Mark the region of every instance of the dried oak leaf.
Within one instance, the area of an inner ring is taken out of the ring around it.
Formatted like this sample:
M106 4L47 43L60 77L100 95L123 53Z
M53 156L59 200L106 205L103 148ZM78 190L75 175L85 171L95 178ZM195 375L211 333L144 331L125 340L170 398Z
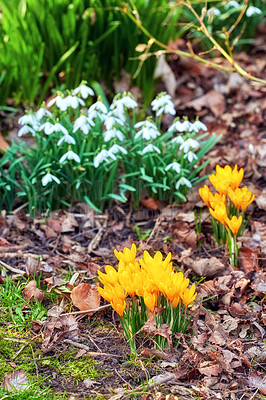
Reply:
M45 292L37 288L37 284L35 280L31 280L25 287L22 292L23 296L23 298L27 301L34 297L37 301L41 302L43 300Z
M159 206L159 201L152 198L148 198L146 199L142 199L141 202L142 205L147 208L156 211L154 210L158 210Z
M216 117L218 117L224 114L225 108L225 100L224 95L215 90L210 90L210 91L206 93L206 94L195 99L191 101L186 104L186 107L191 107L195 109L196 111L200 111L204 108L209 108L213 113Z
M255 251L247 247L242 247L240 248L239 249L239 257L238 257L241 269L246 273L250 272L258 269L258 257Z
M100 294L97 289L96 286L90 285L86 283L81 283L73 289L70 296L74 305L81 311L85 311L99 307L100 301Z
M265 374L260 374L254 371L252 371L248 378L242 380L244 380L244 381L249 387L257 389L263 394L266 395L266 378Z
M22 391L26 389L29 383L25 372L21 369L15 371L6 373L3 380L2 385L3 388L7 391Z
M209 277L213 277L217 276L220 272L225 270L225 266L220 260L215 257L210 257L212 258L196 258L198 259L194 260L191 258L187 258L183 261L186 266L192 268L195 273L200 276Z
M209 377L214 376L218 376L222 371L222 370L221 366L216 363L215 363L212 361L203 361L198 368L198 371L203 375L205 375Z

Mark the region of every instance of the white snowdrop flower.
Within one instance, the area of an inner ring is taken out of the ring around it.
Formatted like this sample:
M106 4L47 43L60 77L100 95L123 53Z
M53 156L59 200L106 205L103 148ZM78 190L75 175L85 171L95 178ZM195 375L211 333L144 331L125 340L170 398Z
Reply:
M98 101L93 104L92 104L88 110L88 116L92 111L96 111L104 114L107 114L108 111L106 106L105 105L102 101Z
M185 132L189 132L189 131L191 124L188 120L185 121L181 123L182 122L178 121L174 122L169 128L168 131L173 132L171 131Z
M176 114L176 112L174 108L174 105L171 99L171 96L167 94L163 95L160 95L155 98L151 103L153 112L154 111L156 111L156 116L158 116L162 114L162 113L174 115Z
M174 162L169 164L165 167L165 171L167 171L171 169L173 169L175 172L180 173L181 167L180 163L176 162Z
M154 139L158 136L160 136L160 132L158 130L156 125L150 121L148 120L139 122L133 127L137 128L135 129L142 128L136 133L135 138L136 139L140 137L147 140Z
M215 16L213 15L217 16L220 16L221 14L220 10L215 7L210 8L207 12L207 16L210 17Z
M53 117L52 113L48 110L44 108L40 108L35 114L37 120L40 121L41 121L42 118L44 118L44 116L47 116L52 118Z
M33 114L25 114L25 115L19 118L18 123L21 125L30 125L32 126L36 124L37 120L36 121L36 116Z
M124 136L122 132L115 128L108 130L103 132L104 136L104 141L107 142L114 138L116 138L120 140L121 141L123 141L125 137Z
M232 7L238 8L240 6L238 2L234 0L230 0L232 1L229 1L226 5L227 8Z
M122 152L123 154L127 154L127 150L123 148L123 147L116 144L115 144L107 151L110 153L115 154L119 152Z
M79 156L75 153L72 151L70 150L62 156L59 161L59 163L63 163L66 159L69 160L73 160L77 162L77 163L81 163L79 162L81 161Z
M182 144L184 143L184 139L180 136L177 136L171 140L171 143L175 143Z
M95 156L93 163L94 161L94 167L96 168L104 161L109 162L111 157L114 160L116 160L116 156L111 152L110 152L105 149L104 149L99 153L98 153L96 157Z
M63 99L63 102L66 104L67 108L70 107L74 109L75 109L80 105L85 106L85 101L76 96L68 95L67 97ZM61 111L65 111L65 108L64 110L60 109L63 110Z
M139 105L137 103L132 97L128 96L125 96L119 99L115 99L111 105L111 107L110 105L111 110L117 108L121 108L125 107L131 109L135 108Z
M193 152L192 151L188 151L184 156L184 158L187 158L189 162L191 162L195 159L196 160L198 159L197 155Z
M57 143L58 147L59 146L63 143L65 142L69 144L75 144L76 142L75 140L71 135L67 134L68 135L64 135L62 138L61 137Z
M247 8L246 13L247 17L250 17L255 14L261 14L262 12L259 8L251 6Z
M185 177L181 177L177 182L175 186L177 191L181 185L184 185L188 187L189 188L193 187L192 186L191 182L187 179Z
M57 124L52 125L48 131L47 135L49 135L54 132L60 132L64 134L64 135L68 135L68 132L66 128L59 123L55 123Z
M51 129L54 125L50 122L46 121L48 122L43 123L45 124L40 125L38 131L44 131L45 134L48 135L53 132L50 132Z
M74 89L73 92L74 95L80 94L82 98L86 99L89 95L92 96L94 96L94 92L91 88L84 84L81 84L81 85Z
M122 121L119 117L117 117L113 111L110 111L107 115L106 120L105 118L104 124L107 130L109 130L113 128L115 124L123 125L124 123L124 119ZM124 115L123 114L123 119L124 117Z
M143 155L149 152L153 152L155 151L160 154L161 152L159 148L151 144L149 144L142 150L141 154Z
M60 180L55 176L49 173L47 173L42 179L42 185L45 186L49 183L53 181L54 181L58 184L60 184Z
M190 149L190 148L194 148L195 149L199 147L199 142L191 138L187 139L182 145L181 143L180 150L181 150L185 151L184 152L184 153L188 153Z
M255 150L253 144L249 144L249 153L253 155L255 154Z
M198 120L193 123L191 123L189 130L189 132L193 132L193 131L197 133L202 129L202 130L207 131L207 128L205 124Z
M74 123L73 129L73 133L75 133L79 128L86 136L90 130L92 126L95 126L95 124L91 118L84 116L86 115L80 115L82 116L78 117Z
M35 130L29 126L28 125L24 125L18 132L18 137L20 137L29 133L33 134L31 135L33 136L37 135L36 134Z
M59 95L57 96L52 99L51 99L47 105L48 108L52 107L55 103L56 104L58 108L64 107L64 103L63 101L64 99L60 96Z

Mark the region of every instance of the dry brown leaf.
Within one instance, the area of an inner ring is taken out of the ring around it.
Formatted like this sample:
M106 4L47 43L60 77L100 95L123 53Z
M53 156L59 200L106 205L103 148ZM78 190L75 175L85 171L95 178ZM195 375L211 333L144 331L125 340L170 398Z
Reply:
M206 94L191 101L186 104L186 107L191 107L195 109L196 111L200 111L205 107L209 108L213 113L216 117L222 116L225 110L225 99L223 95L215 90L210 90L210 91L206 93Z
M159 206L158 208L158 201L152 198L148 198L146 199L142 199L141 202L142 205L147 208L156 211L154 210L158 210Z
M200 276L209 277L213 277L217 276L220 272L225 270L225 266L220 260L215 257L210 257L212 258L196 258L198 259L194 260L191 258L187 258L183 260L184 264L188 267L192 268L195 273Z
M37 284L35 280L31 280L24 288L22 292L23 296L23 298L27 301L34 297L37 301L41 302L43 300L45 292L37 288Z
M92 309L99 307L100 301L101 296L96 287L97 286L90 285L86 283L81 283L73 289L70 296L72 300L74 305L81 311L84 311Z
M244 380L249 387L258 389L262 394L266 395L266 378L265 374L259 374L258 372L252 371L250 375L249 375L247 379L244 379Z
M246 273L253 271L258 269L258 257L255 251L247 247L242 247L240 248L239 249L239 257L238 257L241 269Z
M218 376L222 371L221 366L216 363L215 363L212 361L205 361L203 362L202 362L198 368L198 369L200 373L209 377L214 376Z
M153 313L149 318L147 322L145 324L141 329L140 331L142 331L152 335L153 336L158 335L166 338L168 342L169 348L173 347L172 346L171 338L170 337L172 334L169 324L162 324L158 329L156 326L155 317Z
M43 280L43 283L47 285L47 292L51 292L51 290L57 287L59 287L67 284L69 282L66 280L62 279L59 277L50 277Z
M251 285L252 289L257 293L261 294L265 296L266 294L266 272L258 271L257 271L254 276Z
M0 246L7 246L12 244L5 239L6 238L0 237L0 238Z
M25 372L21 369L15 371L6 373L3 380L2 385L3 388L7 391L14 391L12 392L19 391L24 391L27 387L29 383Z

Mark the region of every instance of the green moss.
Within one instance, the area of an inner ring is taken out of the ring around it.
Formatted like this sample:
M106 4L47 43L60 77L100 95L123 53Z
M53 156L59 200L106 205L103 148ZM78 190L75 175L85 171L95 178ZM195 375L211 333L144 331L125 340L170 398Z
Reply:
M77 360L73 359L73 355L71 360L60 361L58 360L50 364L52 369L53 367L55 371L60 374L72 378L76 384L86 379L91 379L93 380L98 378L102 375L103 371L100 364L93 359L85 356Z

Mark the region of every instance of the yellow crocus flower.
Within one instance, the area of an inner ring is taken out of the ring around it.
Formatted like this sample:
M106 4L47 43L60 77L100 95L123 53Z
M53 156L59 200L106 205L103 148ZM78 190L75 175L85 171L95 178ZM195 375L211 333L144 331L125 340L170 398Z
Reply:
M136 255L136 245L133 243L131 247L131 249L125 247L123 250L123 252L115 250L114 249L114 253L116 257L119 261L123 260L125 264L126 265L130 263L134 263Z
M231 220L228 218L227 219L227 225L235 236L238 232L240 227L242 224L242 218L241 214L238 218L235 216L232 217Z
M208 208L209 206L210 208L210 204L209 199L212 194L209 189L207 185L203 185L205 186L199 189L199 194L202 199Z
M112 308L117 312L120 317L122 317L126 307L126 303L123 299L115 297L111 303Z
M189 290L187 287L181 294L181 297L185 305L185 307L189 307L187 306L192 303L195 299L197 295L195 292L196 287L194 283Z
M221 202L215 206L215 209L209 208L209 210L212 216L220 222L225 226L226 226L227 222L227 215L226 208L225 204Z
M255 195L250 191L249 191L247 187L242 187L244 188L237 188L234 190L231 188L228 189L228 195L230 199L233 203L239 210L240 206L243 212L244 212L249 205L254 201Z
M105 275L103 272L99 271L98 270L99 280L100 280L102 284L108 283L111 284L115 284L118 280L118 274L116 270L110 265L106 265L105 268Z
M242 167L238 172L236 164L233 171L229 165L227 165L223 168L218 165L216 167L216 175L214 174L209 175L209 179L211 183L216 189L220 194L228 195L227 194L229 186L233 188L231 189L236 189L240 184L243 178L244 174Z
M156 292L152 292L144 291L143 297L145 305L146 305L149 310L153 313L154 311L155 305L157 301L157 294Z

